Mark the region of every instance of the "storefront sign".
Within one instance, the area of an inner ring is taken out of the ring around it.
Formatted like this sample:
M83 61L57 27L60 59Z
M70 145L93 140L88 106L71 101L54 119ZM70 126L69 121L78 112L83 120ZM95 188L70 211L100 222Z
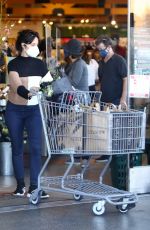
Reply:
M129 82L129 97L136 98L149 98L150 94L150 75L130 75Z

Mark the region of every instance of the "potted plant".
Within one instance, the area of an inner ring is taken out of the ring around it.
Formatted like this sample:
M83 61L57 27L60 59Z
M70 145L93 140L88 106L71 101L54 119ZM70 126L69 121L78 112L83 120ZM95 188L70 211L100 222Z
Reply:
M4 111L1 111L0 116L0 175L7 176L13 175L12 155L12 151L10 139L8 129L6 126L4 118Z

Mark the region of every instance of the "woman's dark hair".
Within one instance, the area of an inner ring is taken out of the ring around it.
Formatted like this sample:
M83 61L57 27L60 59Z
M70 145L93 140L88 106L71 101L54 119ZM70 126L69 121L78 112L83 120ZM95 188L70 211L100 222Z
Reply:
M15 46L16 46L16 50L20 53L22 52L22 48L21 43L30 44L31 44L33 40L37 37L39 41L40 40L38 32L28 29L24 30L23 30L19 32L18 31L18 35Z
M85 64L90 64L90 60L92 59L93 54L93 50L91 49L86 49L83 54L82 59L87 63ZM88 53L89 52L91 52L92 56L90 57Z

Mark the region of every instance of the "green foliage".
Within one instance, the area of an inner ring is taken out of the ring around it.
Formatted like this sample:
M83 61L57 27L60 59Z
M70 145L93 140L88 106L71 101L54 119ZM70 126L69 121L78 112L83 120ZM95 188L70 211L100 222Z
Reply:
M56 66L58 67L50 67L50 70L49 68L52 77L53 79L54 80L50 82L50 81L45 82L41 82L40 86L40 90L42 91L45 96L50 97L52 96L54 92L53 91L52 83L58 79L60 79L61 75L60 67Z
M2 113L1 111L0 116L0 142L10 142L9 132L7 127L5 123L3 111Z
M127 28L119 28L117 29L111 26L107 27L107 29L105 30L101 29L103 28L99 26L87 27L82 26L80 27L73 27L72 30L69 30L68 27L61 27L60 29L61 33L61 37L65 37L72 38L74 34L78 38L80 38L84 36L84 35L88 35L91 38L95 38L99 36L99 35L106 34L109 36L111 36L111 34L115 33L119 34L120 37L126 37L127 35ZM54 38L56 37L56 33L54 25L52 28L52 37Z

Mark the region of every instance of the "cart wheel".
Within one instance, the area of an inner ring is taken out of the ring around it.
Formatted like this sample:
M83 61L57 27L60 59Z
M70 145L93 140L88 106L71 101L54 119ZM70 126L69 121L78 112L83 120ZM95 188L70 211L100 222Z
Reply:
M35 205L39 203L39 197L33 199L31 199L30 202Z
M105 211L105 206L100 204L99 202L94 204L92 209L94 214L97 215L102 215Z
M83 196L78 194L74 194L73 196L76 201L79 201L83 199Z
M128 206L128 204L124 204L126 205L118 205L117 208L121 213L127 213L129 209Z
M116 208L122 213L127 213L130 209L135 207L135 203L133 203L129 204L117 205Z
M35 193L31 194L31 195L29 199L30 203L34 204L35 205L39 203L40 202L41 192L40 190L37 194L33 194Z

